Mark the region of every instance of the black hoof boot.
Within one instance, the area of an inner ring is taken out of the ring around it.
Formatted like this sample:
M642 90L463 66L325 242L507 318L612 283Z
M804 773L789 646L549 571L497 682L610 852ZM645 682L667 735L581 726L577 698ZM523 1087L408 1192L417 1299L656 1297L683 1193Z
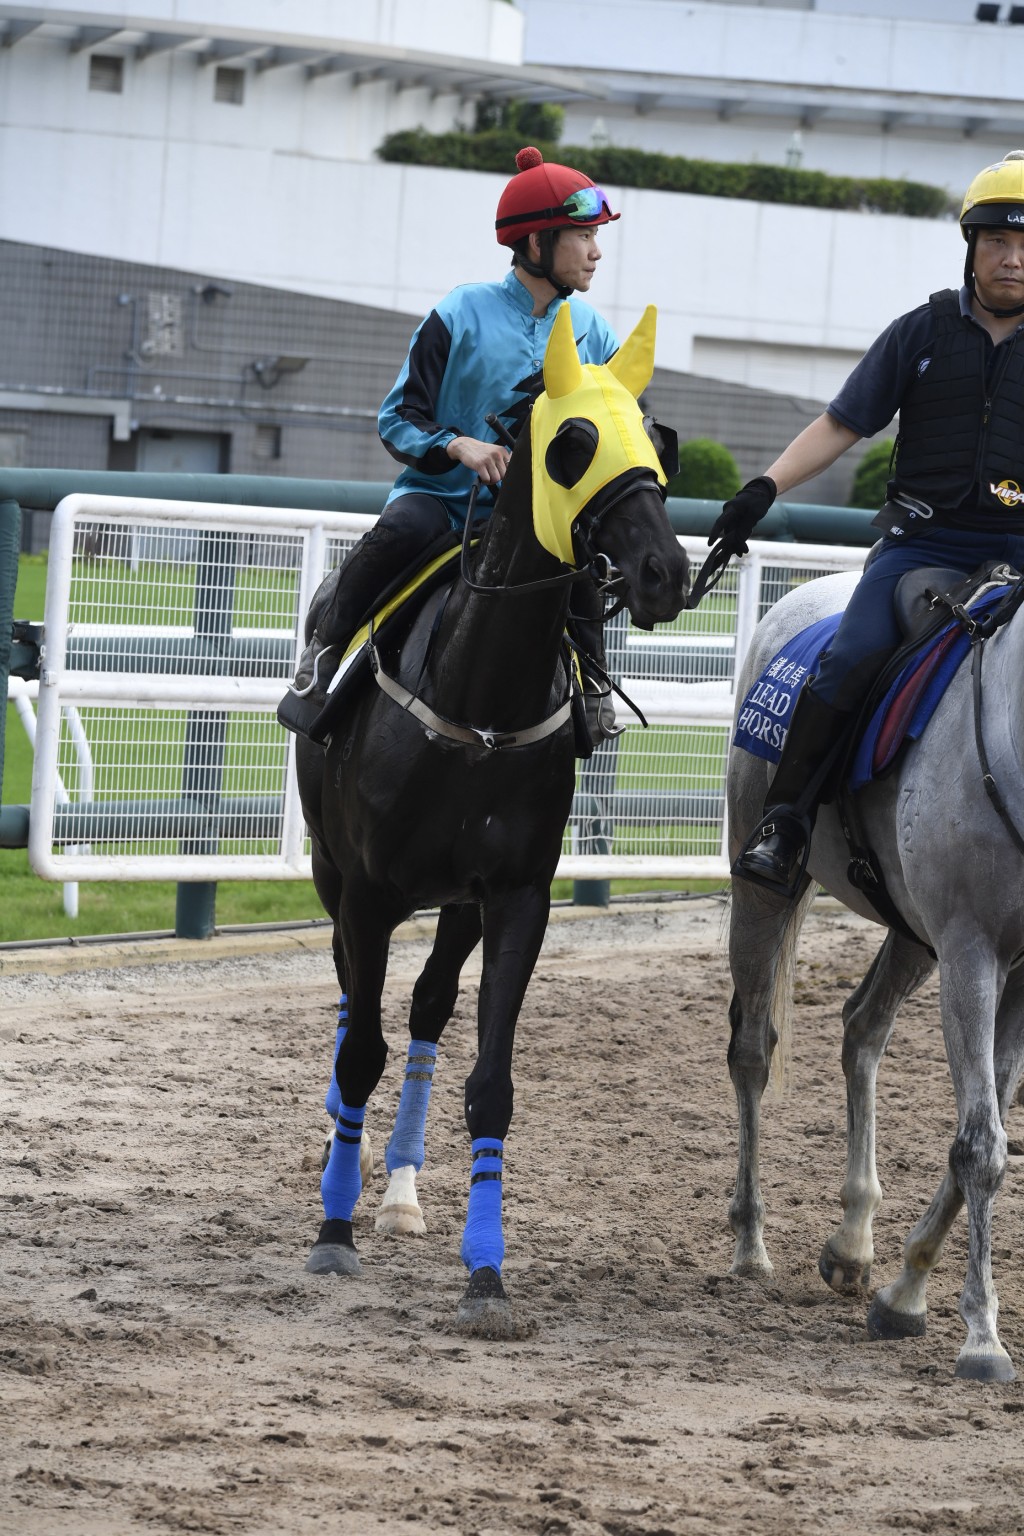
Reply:
M305 1264L305 1271L312 1274L334 1274L350 1276L361 1276L362 1268L353 1242L351 1221L325 1220L321 1225L318 1237Z
M475 1337L489 1339L512 1339L520 1336L499 1272L489 1267L483 1267L473 1272L459 1305L456 1317L456 1327L459 1332Z

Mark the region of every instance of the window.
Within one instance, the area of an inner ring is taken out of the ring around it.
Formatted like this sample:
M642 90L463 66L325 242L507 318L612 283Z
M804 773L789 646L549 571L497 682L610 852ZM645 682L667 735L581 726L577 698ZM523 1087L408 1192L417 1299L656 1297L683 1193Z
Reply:
M123 93L124 61L123 57L98 54L91 54L89 60L89 90L117 94Z
M271 424L258 424L255 429L254 442L254 457L263 460L277 460L281 458L281 429L279 425Z
M214 93L214 100L218 102L241 105L244 99L245 70L238 68L219 66L215 70Z

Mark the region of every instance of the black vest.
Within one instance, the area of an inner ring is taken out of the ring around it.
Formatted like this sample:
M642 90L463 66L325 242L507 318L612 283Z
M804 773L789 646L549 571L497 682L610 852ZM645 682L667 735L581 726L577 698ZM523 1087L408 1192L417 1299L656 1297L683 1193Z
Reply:
M957 291L947 289L929 297L934 328L926 365L915 377L901 403L894 473L888 493L904 492L936 509L936 522L960 507L978 527L1024 528L1024 345L1018 332L1000 346L993 374L986 380L986 366L991 356L988 335L961 315Z

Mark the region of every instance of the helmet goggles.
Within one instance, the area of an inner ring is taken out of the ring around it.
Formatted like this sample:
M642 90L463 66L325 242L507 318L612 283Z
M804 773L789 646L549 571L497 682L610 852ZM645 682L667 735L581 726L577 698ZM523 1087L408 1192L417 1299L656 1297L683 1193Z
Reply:
M611 213L608 195L603 189L593 184L573 190L560 205L497 219L495 228L537 220L547 220L559 218L566 218L574 223L587 224L600 220L608 220L618 217Z

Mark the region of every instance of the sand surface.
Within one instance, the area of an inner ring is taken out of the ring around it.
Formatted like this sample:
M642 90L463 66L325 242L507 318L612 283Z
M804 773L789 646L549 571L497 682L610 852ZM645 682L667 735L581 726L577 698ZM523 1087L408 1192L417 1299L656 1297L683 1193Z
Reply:
M363 1278L309 1277L302 1267L320 1220L319 1169L336 990L329 951L321 944L181 961L162 953L31 957L31 969L0 957L0 1223L0 1530L21 1536L157 1533L455 1532L462 1536L657 1536L666 1533L1007 1533L1024 1529L1024 1383L982 1387L954 1380L966 1242L962 1217L930 1286L928 1336L894 1345L867 1341L864 1298L834 1296L817 1276L817 1252L838 1221L846 1130L839 1009L877 949L881 931L820 902L803 937L791 1092L766 1107L763 1173L774 1284L733 1280L727 1209L734 1175L736 1112L726 1065L728 985L720 905L711 900L553 923L520 1020L515 1059L516 1111L506 1148L506 1282L525 1336L505 1345L464 1339L452 1327L466 1276L457 1257L469 1177L461 1088L473 1061L475 986L472 963L440 1053L420 1192L429 1234L395 1241L373 1231L382 1175L366 1188L355 1217ZM879 1171L886 1198L876 1220L875 1283L895 1277L904 1237L940 1180L955 1119L933 984L906 1007L879 1079ZM1014 1155L995 1209L994 1264L1003 1341L1024 1375L1024 1156ZM418 936L395 941L385 1007L390 1064L366 1116L379 1159L400 1088L409 990L427 951ZM1024 1109L1010 1120L1011 1148L1024 1153Z

